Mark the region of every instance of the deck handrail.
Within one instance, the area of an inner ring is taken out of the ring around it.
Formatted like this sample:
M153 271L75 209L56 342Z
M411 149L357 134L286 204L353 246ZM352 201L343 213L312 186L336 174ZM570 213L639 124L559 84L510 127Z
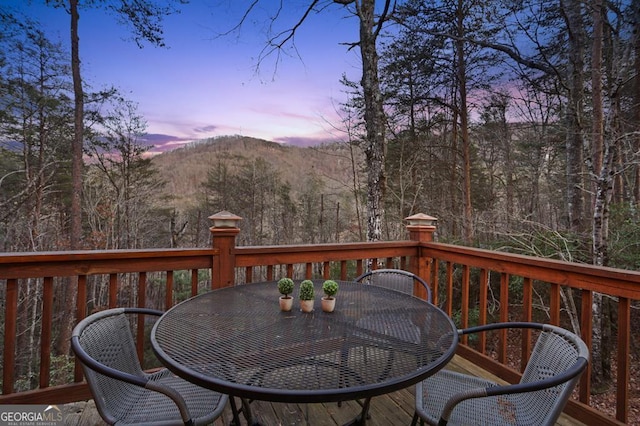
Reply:
M590 349L592 321L590 311L594 293L598 292L617 299L618 313L616 398L616 411L612 414L599 411L590 406L590 371L583 375L579 388L579 401L570 401L566 412L586 424L624 424L629 416L629 394L631 302L640 299L640 272L622 270L432 242L435 227L409 227L410 240L389 242L243 247L234 246L238 229L212 229L212 249L175 249L16 253L0 254L0 289L3 289L4 312L0 312L4 321L3 388L0 403L64 403L90 398L77 367L73 383L52 386L49 381L50 370L53 291L54 277L72 277L76 283L76 320L90 314L86 290L90 276L104 276L108 282L109 306L116 305L123 290L121 284L123 274L134 274L138 288L130 303L144 308L150 301L146 299L148 274L159 272L163 274L164 310L176 302L174 280L178 270L190 272L189 296L203 290L197 273L203 270L211 277L205 288L216 288L240 282L247 283L297 274L299 278L316 277L350 279L362 273L365 268L395 267L412 271L431 284L435 302L457 319L463 328L472 322L469 313L474 308L478 313L477 322L520 320L531 321L535 315L533 289L546 293L548 322L555 325L567 324L562 305L562 290L568 288L574 289L580 300L580 333ZM37 389L19 392L14 390L15 343L18 320L18 290L25 280L40 280L43 287L39 380ZM506 334L499 334L495 350L497 357L489 356L487 337L473 342L463 340L458 353L511 383L519 380L519 369L508 364ZM499 308L493 319L489 313L488 292L492 278L496 273L499 277ZM524 365L531 346L531 336L525 332L521 337L520 363ZM515 303L509 289L512 276L522 281L522 298Z
M571 400L565 410L568 414L587 424L623 424L628 421L630 389L630 361L631 301L640 299L640 272L535 257L446 244L423 242L422 255L433 260L432 289L436 295L440 280L444 281L445 291L449 297L443 307L451 315L454 311L451 301L454 265L459 265L461 286L460 293L461 327L468 327L470 319L468 314L472 304L470 294L472 267L479 271L477 303L479 307L478 324L485 324L487 320L487 290L490 271L500 274L500 303L498 316L501 321L532 321L533 288L535 282L543 283L548 286L549 298L548 315L550 324L567 326L562 322L562 287L570 288L579 291L580 306L579 330L577 330L591 351L593 322L591 307L595 292L616 299L618 310L616 345L617 376L615 380L616 392L615 416L604 416L590 407L591 397L590 381L592 368L591 363L581 378L579 388L579 404ZM459 353L489 371L513 383L519 380L520 374L506 367L507 353L507 336L503 331L500 335L497 351L498 363L485 355L487 343L483 335L476 344L476 350L469 350L468 340L463 339ZM513 317L509 305L509 276L519 277L523 280L522 312L519 317ZM524 368L530 348L531 334L524 331L522 339L523 345L520 369ZM437 272L442 263L446 270L442 275Z

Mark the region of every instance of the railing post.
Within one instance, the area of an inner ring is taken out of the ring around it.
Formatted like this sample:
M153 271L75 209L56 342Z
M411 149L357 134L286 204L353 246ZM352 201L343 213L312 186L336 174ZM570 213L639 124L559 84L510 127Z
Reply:
M218 250L219 254L213 257L212 272L212 289L234 286L235 282L235 255L236 237L240 230L236 225L242 218L227 211L221 211L209 217L213 224L210 230L212 237L212 247Z
M435 224L437 220L436 218L423 213L419 213L408 217L404 219L409 222L406 228L409 233L410 240L420 242L431 242L434 240L433 235L436 230ZM418 247L418 256L411 258L410 265L412 272L424 279L430 286L432 291L433 303L437 303L437 284L432 282L431 263L431 259L425 258L422 253L422 248ZM427 296L425 290L416 285L416 296L424 298Z

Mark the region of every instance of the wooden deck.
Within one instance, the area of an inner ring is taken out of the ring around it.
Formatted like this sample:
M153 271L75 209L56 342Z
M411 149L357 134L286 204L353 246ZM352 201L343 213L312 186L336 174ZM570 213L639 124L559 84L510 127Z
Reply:
M251 405L254 420L265 426L283 426L288 425L311 426L331 426L342 425L355 417L360 411L360 406L354 401L345 402L339 407L337 403L315 404L291 404L254 401ZM373 426L410 425L413 416L414 398L414 387L386 395L373 398L371 402L370 411L371 416L367 424ZM96 410L93 401L89 401L66 405L67 412L75 412L67 417L66 426L101 426L105 424L101 419ZM493 376L460 357L456 356L448 366L450 369L474 375L497 379ZM230 409L228 405L223 415L215 422L213 426L221 426L230 425L232 418ZM556 424L562 426L579 426L583 424L563 414Z

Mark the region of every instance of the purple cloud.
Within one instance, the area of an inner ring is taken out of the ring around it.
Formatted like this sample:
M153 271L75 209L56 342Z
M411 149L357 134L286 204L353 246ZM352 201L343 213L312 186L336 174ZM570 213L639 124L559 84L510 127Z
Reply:
M155 133L151 133L145 135L142 139L146 144L153 147L153 152L155 153L167 151L175 148L175 145L179 145L187 143L193 140L193 138L180 137L172 135L163 134Z
M218 126L214 125L208 125L202 127L194 128L193 131L197 133L208 133L216 131L218 128Z

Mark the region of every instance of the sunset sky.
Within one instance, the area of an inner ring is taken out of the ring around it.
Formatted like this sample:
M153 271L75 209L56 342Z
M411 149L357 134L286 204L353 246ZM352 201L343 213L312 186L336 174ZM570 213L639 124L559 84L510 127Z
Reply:
M138 104L139 113L147 119L149 139L159 147L215 136L238 134L293 144L304 145L343 137L331 126L340 126L336 111L345 99L344 87L338 82L344 73L352 80L358 80L360 73L358 49L350 51L342 44L357 41L357 21L336 4L322 13L311 17L297 35L295 41L296 51L289 49L276 64L275 55L262 62L257 72L258 58L265 45L267 27L274 10L257 10L239 32L220 37L238 23L249 1L193 0L182 8L182 13L167 18L163 24L166 48L158 48L147 44L141 50L132 39L130 28L102 9L84 9L79 13L80 51L85 81L95 90L113 85ZM45 6L45 0L0 0L5 5L12 5L14 9L40 21L50 39L69 46L69 15L63 10ZM281 25L281 30L298 20L303 12L306 0L285 1L288 9ZM279 2L264 0L262 4L275 7Z

